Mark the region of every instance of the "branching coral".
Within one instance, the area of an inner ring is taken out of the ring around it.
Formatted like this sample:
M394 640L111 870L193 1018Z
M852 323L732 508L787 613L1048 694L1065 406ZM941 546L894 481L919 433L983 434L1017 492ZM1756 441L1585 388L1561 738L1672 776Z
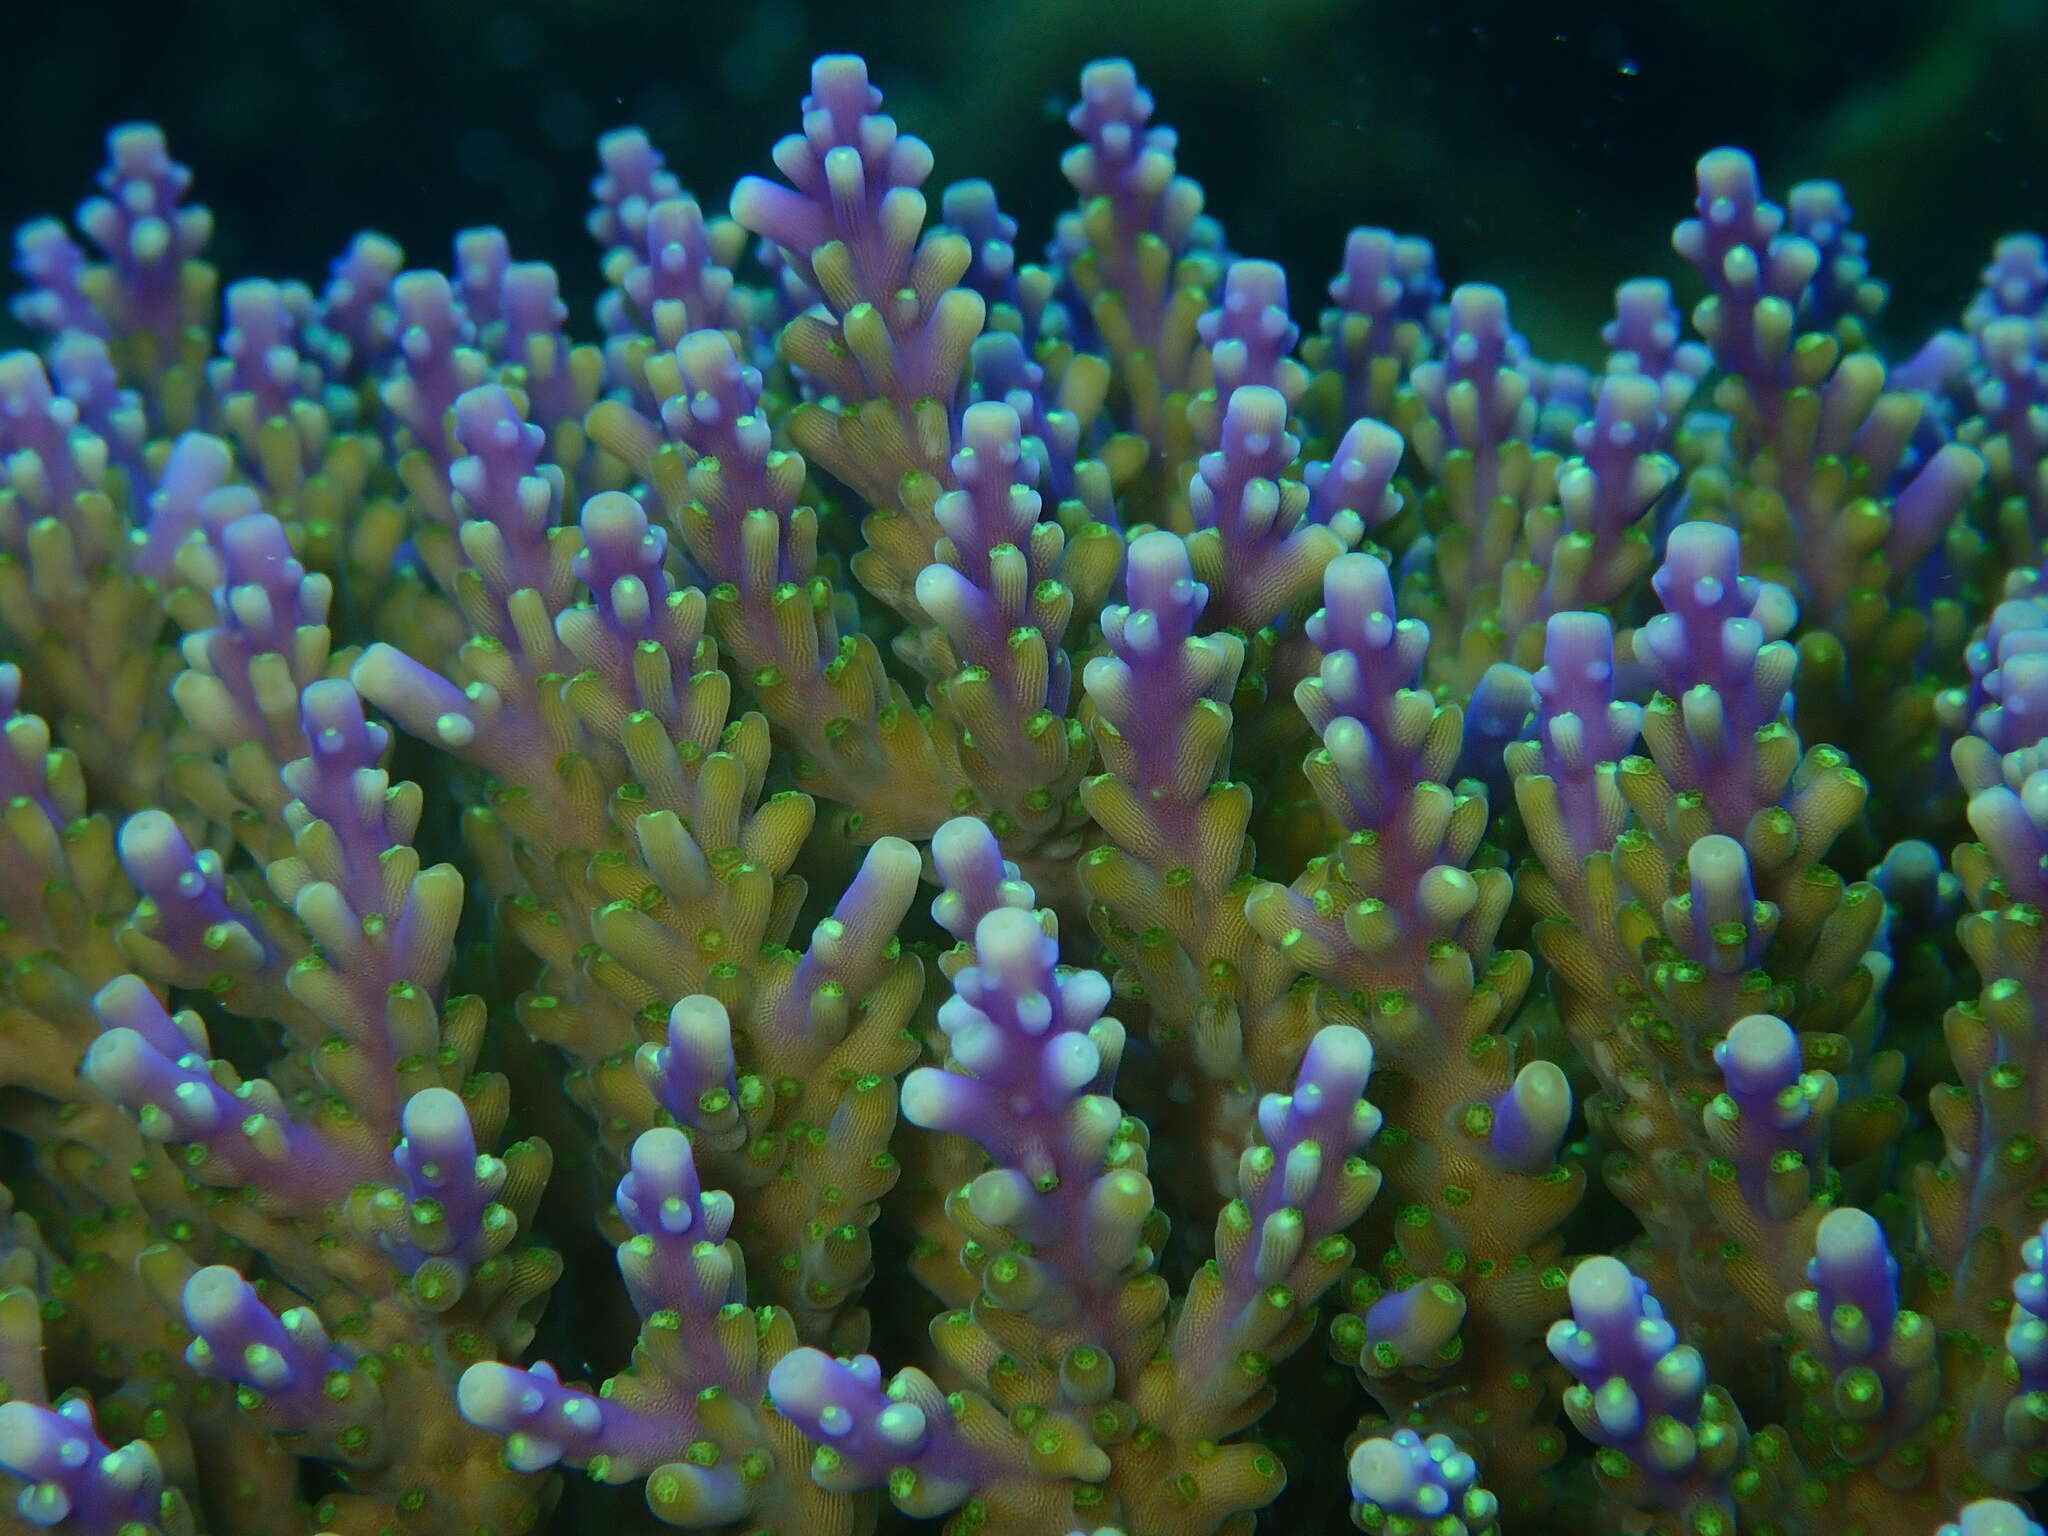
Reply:
M847 1536L933 1524L961 1536L1234 1536L1355 1524L1394 1536L1593 1530L1694 1536L2039 1532L2017 1500L2048 1478L2048 456L2048 263L2036 236L2003 239L1957 328L1887 364L1883 286L1841 187L1807 182L1776 206L1739 150L1710 152L1674 245L1705 283L1688 334L1669 285L1628 280L1588 365L1533 356L1497 287L1444 284L1427 241L1360 227L1305 337L1280 268L1233 252L1127 62L1085 69L1064 169L1078 196L1038 262L984 181L927 194L935 153L889 119L860 59L820 59L799 125L719 216L630 128L601 139L589 227L603 258L597 339L577 339L556 274L486 227L457 234L447 273L358 235L323 284L215 279L206 213L155 128L119 127L77 240L53 219L20 231L16 314L39 345L0 357L0 1462L18 1498L3 1528L124 1536L469 1536L611 1527Z

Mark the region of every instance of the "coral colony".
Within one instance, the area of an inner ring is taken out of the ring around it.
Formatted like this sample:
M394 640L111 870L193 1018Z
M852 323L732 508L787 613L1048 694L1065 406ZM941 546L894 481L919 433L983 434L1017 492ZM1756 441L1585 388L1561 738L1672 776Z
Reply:
M665 1527L806 1536L938 1528L968 1536L1547 1532L2041 1535L2020 1500L2048 1473L2048 259L2035 236L2003 239L1957 326L1890 362L1872 344L1885 295L1832 183L1767 202L1743 153L1708 153L1675 248L1694 271L1691 336L1663 280L1625 281L1594 367L1534 358L1493 286L1442 287L1427 242L1361 227L1306 335L1278 267L1234 252L1126 63L1086 69L1064 169L1079 199L1035 264L984 182L925 194L933 156L887 117L859 59L827 57L767 176L707 213L634 130L600 143L601 336L571 339L554 272L472 229L443 274L361 234L324 285L214 280L207 214L155 128L124 126L78 219L20 231L17 314L41 348L0 357L0 955L0 1400L7 1532L450 1536Z

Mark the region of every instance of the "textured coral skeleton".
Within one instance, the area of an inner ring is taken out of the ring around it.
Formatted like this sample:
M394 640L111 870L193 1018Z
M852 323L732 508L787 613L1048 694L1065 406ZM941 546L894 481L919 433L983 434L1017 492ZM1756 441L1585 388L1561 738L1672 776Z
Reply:
M1127 63L1085 69L1064 169L1077 197L1036 262L984 181L928 192L934 155L888 117L860 59L818 60L799 125L717 213L632 129L604 137L590 223L607 282L591 333L572 331L556 274L487 228L460 233L446 273L360 234L324 285L215 278L208 214L154 127L117 127L95 197L18 232L16 316L37 344L0 360L0 1530L107 1536L492 1536L605 1528L831 1536L935 1527L969 1536L1230 1536L1357 1527L1394 1536L1593 1530L1678 1536L2041 1536L2025 1505L2048 1454L2048 246L2008 235L1955 328L1899 348L1842 189L1811 182L1770 203L1748 156L1709 152L1675 242L1695 299L1636 277L1580 363L1536 358L1494 286L1445 287L1426 240L1360 227L1306 328L1280 268L1235 251Z

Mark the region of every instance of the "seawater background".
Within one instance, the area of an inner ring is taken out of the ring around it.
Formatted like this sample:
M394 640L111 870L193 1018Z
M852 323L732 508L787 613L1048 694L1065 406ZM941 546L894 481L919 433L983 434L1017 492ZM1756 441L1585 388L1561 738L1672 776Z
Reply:
M1705 3L1416 3L1410 0L1025 0L1012 4L804 0L540 0L509 5L400 0L119 0L76 6L26 0L9 8L9 88L0 94L0 227L76 205L111 121L157 118L220 221L214 254L225 275L319 278L351 232L367 224L400 238L414 264L447 265L450 232L480 222L505 226L518 256L555 262L581 327L597 285L595 254L581 227L597 132L638 121L709 210L793 123L812 54L862 50L899 121L931 142L939 161L932 188L975 174L993 179L1032 256L1070 195L1056 168L1079 64L1106 53L1133 57L1237 250L1286 263L1298 319L1312 318L1349 226L1373 222L1434 239L1448 281L1500 281L1539 353L1589 359L1616 280L1675 267L1667 234L1690 200L1692 159L1727 141L1755 152L1774 196L1804 176L1841 179L1896 300L1889 325L1902 340L1953 318L1998 232L2048 225L2048 0L1709 0Z

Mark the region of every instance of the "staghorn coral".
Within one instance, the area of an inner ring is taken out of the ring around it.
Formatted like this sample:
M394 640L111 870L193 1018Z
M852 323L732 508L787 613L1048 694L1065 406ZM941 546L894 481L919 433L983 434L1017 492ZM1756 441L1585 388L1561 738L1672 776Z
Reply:
M1064 169L1078 197L1035 262L991 186L966 179L928 199L934 154L888 117L860 59L823 58L796 131L718 215L635 129L604 136L589 222L606 283L590 340L497 229L461 231L443 273L364 233L322 284L215 278L210 217L153 127L115 129L99 197L19 233L17 315L39 346L0 357L0 1461L14 1500L0 1527L106 1536L456 1536L611 1527L844 1536L928 1526L964 1536L1247 1536L1256 1529L1412 1533L2023 1533L2048 1466L2048 455L2048 264L2037 236L2002 239L1958 327L1887 363L1885 290L1841 187L1803 183L1777 208L1739 150L1708 153L1673 245L1704 283L1691 326L1661 279L1626 280L1587 364L1533 357L1496 287L1445 284L1426 240L1360 227L1306 335L1280 268L1233 252L1127 62L1086 68Z

